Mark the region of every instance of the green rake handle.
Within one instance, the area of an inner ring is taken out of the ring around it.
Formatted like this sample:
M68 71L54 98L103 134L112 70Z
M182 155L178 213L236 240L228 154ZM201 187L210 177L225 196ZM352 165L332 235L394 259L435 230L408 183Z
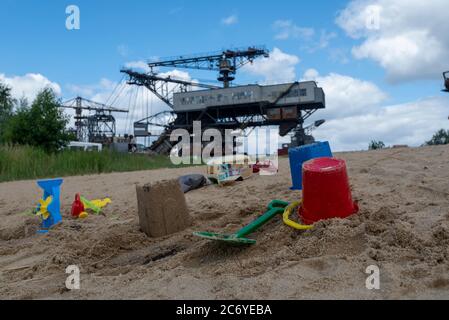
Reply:
M254 232L265 224L277 215L279 214L283 214L286 208L290 203L278 200L273 200L268 206L268 211L260 217L249 224L237 232L235 235L236 238L242 238Z

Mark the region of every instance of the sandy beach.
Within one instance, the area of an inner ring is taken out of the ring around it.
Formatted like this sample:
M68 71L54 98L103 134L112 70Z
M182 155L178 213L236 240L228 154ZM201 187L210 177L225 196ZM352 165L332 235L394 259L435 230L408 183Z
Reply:
M317 299L449 299L449 146L390 149L366 152L339 153L335 156L346 160L354 199L359 203L360 213L345 220L336 219L317 223L313 230L301 232L284 225L281 218L275 219L251 236L258 243L250 247L230 247L194 237L192 231L233 232L263 213L268 203L275 199L294 201L300 199L301 193L289 190L291 182L288 158L280 158L280 172L275 176L256 176L228 187L212 185L187 193L186 198L193 225L183 232L157 239L150 238L140 231L137 211L136 184L144 184L192 173L205 173L205 167L159 170L64 178L62 189L63 222L45 235L37 234L39 219L22 213L36 205L41 193L34 180L0 183L0 299ZM90 199L109 197L113 200L100 216L90 215L85 221L70 218L70 207L77 191ZM70 291L65 286L67 265L79 265L81 272L81 289ZM380 290L367 290L365 269L372 264L380 267Z

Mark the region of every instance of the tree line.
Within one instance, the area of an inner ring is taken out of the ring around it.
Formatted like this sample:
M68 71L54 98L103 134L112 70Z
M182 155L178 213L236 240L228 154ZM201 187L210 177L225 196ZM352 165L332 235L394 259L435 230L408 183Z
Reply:
M26 98L16 99L12 96L10 87L0 82L0 144L26 145L39 147L48 152L56 152L68 144L74 137L67 129L67 125L69 121L69 117L65 115L60 107L61 103L54 91L50 88L46 88L39 92L31 105Z
M445 145L449 144L449 130L441 129L435 133L431 139L423 144L423 146L428 146ZM370 150L374 150L383 149L387 147L383 141L372 140L369 144L368 149Z

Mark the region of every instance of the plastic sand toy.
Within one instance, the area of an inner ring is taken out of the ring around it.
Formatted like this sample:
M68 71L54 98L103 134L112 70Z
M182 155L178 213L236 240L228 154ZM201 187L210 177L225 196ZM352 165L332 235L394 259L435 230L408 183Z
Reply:
M352 199L345 161L333 158L318 158L304 163L303 168L303 203L299 210L299 214L302 221L306 224L312 224L318 221L335 218L346 218L358 212L358 205Z
M89 200L82 196L80 198L82 203L83 203L85 209L89 209L93 211L94 211L95 214L100 214L101 210L110 203L112 202L110 198L101 199L93 200L89 201Z
M72 205L71 210L71 215L76 218L80 216L81 213L85 211L84 205L81 201L80 199L80 195L76 193L75 198L75 199Z
M42 219L41 228L43 228L37 232L40 233L47 233L50 228L62 221L60 210L60 187L63 182L63 179L50 179L48 180L38 180L37 182L38 186L42 188L44 192L42 199L39 200L39 203L36 209L36 214Z
M204 238L215 241L219 241L237 245L254 244L256 243L256 240L246 238L246 236L254 232L265 224L271 220L277 215L283 213L288 205L288 203L283 201L278 200L274 200L269 204L268 209L263 215L246 226L234 234L229 235L205 232L198 232L192 233L196 236Z
M291 175L293 185L290 190L303 190L302 171L303 163L310 160L321 157L332 157L332 153L328 142L318 142L313 144L289 149L289 156Z
M295 229L300 230L309 230L313 228L313 226L309 225L302 225L294 221L290 220L290 217L292 213L296 208L300 207L302 202L298 201L299 202L294 202L289 205L285 210L283 214L283 222L287 225Z

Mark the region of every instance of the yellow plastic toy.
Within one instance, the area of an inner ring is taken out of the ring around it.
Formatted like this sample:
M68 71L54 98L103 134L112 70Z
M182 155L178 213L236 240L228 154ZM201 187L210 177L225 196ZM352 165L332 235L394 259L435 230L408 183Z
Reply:
M96 213L97 214L99 214L100 213L102 208L103 208L107 205L112 202L110 198L100 199L88 201L85 197L81 196L80 198L85 208L86 209L90 209Z
M106 198L102 200L101 199L95 200L94 200L89 201L97 207L100 208L102 208L106 206L110 203L112 202L110 198Z
M313 226L309 225L302 225L293 221L289 219L289 217L294 209L295 209L301 205L302 201L298 201L290 204L285 210L283 214L283 222L287 225L295 229L300 230L309 230L313 228Z
M79 219L83 219L88 217L88 213L84 211L80 213L78 217Z
M38 216L42 216L43 220L47 220L49 218L50 214L48 211L48 207L51 203L52 201L52 197L50 196L43 200L44 199L39 199L39 205L40 203L39 209L36 214Z

